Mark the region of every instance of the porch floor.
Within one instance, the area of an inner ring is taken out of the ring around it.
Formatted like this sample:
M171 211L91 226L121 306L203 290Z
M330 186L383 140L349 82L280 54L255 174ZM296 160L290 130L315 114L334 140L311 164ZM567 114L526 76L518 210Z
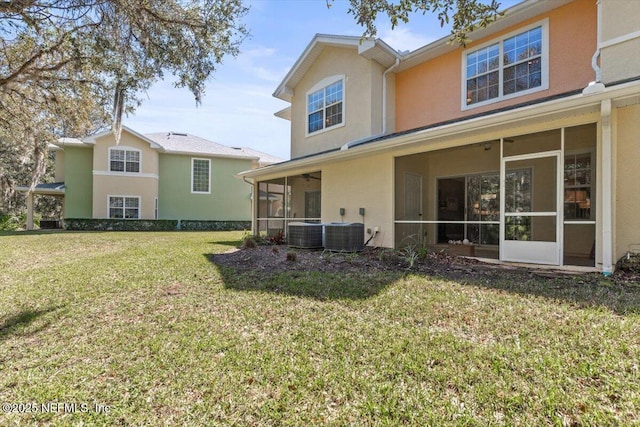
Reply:
M559 267L557 266L549 266L555 269L561 268L571 270L575 267L584 267L587 268L583 271L595 271L595 260L592 258L582 256L568 255L564 255L564 265ZM475 256L470 258L475 258L489 262L499 262L499 250L497 246L489 246L477 245L475 248ZM521 264L527 266L531 266L531 264ZM578 268L581 272L583 268Z

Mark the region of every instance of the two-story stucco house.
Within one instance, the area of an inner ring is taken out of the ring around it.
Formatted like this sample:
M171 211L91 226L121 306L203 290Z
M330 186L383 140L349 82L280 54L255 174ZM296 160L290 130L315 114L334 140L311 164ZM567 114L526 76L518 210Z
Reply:
M241 174L254 180L255 191L278 203L253 203L254 231L286 230L288 221L364 222L368 244L394 248L409 242L432 245L469 240L480 254L507 262L589 266L606 274L612 272L616 261L640 240L640 2L633 0L526 0L506 10L504 18L469 35L473 41L464 47L452 44L445 38L408 53L400 53L379 39L325 35L316 35L273 94L291 105L275 115L291 121L291 160Z
M28 196L29 214L32 219L32 194L45 194L64 197L64 217L68 219L161 219L184 220L251 221L251 187L236 176L238 172L277 162L282 159L248 148L232 148L185 133L154 133L144 135L124 126L118 145L112 131L82 139L64 138L50 148L55 154L55 184L40 184ZM17 189L29 192L28 186Z

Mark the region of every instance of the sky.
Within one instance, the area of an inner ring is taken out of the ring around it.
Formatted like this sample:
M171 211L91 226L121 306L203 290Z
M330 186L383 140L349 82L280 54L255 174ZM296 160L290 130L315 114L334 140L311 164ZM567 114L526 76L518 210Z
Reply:
M316 33L362 36L363 30L347 12L348 0L335 0L329 9L325 0L252 0L245 3L251 8L243 21L251 34L240 46L241 53L236 57L226 57L208 84L200 106L196 106L193 95L186 89L175 88L169 79L155 83L143 97L143 103L134 113L123 119L123 124L140 133L166 132L170 131L188 133L232 147L248 147L286 159L290 159L290 122L273 115L290 104L271 96ZM435 15L414 15L408 24L403 24L392 31L388 21L378 20L378 37L398 51L413 50L449 35L450 28L441 28Z

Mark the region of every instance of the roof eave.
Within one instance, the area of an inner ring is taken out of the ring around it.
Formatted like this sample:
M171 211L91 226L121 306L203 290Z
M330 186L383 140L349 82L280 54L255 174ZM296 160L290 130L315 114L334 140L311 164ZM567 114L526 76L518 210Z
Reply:
M150 144L151 148L155 149L159 151L164 151L164 148L154 141L150 139L144 135L128 127L123 125L121 129L137 137ZM83 142L94 145L97 139L108 135L113 133L112 129L83 139Z
M322 34L316 34L273 93L274 97L290 102L293 95L293 90L299 79L298 75L305 72L309 64L315 60L325 46L346 47L357 49L359 54L368 59L375 60L385 66L391 66L399 55L396 51L380 39L368 38L364 38L356 36L346 36Z
M543 104L528 105L517 109L504 111L454 123L407 133L384 140L369 144L358 145L348 150L336 150L314 156L307 157L237 174L247 178L254 178L266 175L281 173L308 166L316 166L320 163L339 160L401 148L418 142L423 143L427 141L453 136L467 132L474 132L496 126L502 126L528 119L569 111L577 111L587 108L598 108L602 100L629 97L635 97L640 103L640 80L608 88L602 92L586 96L582 94L572 95L547 102Z
M163 154L167 154L196 156L211 158L224 158L242 160L259 160L259 157L255 156L240 155L222 154L206 153L193 151L171 150L163 150Z
M528 0L524 1L504 10L504 16L499 18L494 22L485 27L480 27L466 35L472 40L476 41L484 38L515 25L523 21L562 6L574 0L553 0L555 1ZM403 56L403 59L397 71L403 71L416 65L460 48L458 44L452 43L450 35L444 37L417 49Z

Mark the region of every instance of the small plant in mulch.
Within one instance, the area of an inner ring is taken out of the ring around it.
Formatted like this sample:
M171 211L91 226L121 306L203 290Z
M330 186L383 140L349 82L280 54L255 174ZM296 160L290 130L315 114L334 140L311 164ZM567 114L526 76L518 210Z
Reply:
M250 237L246 239L245 239L242 244L241 247L243 249L253 249L257 247L257 243L254 238Z
M283 230L279 230L275 235L269 237L269 241L271 244L280 245L284 244L286 241L285 235Z
M297 253L293 251L288 251L286 255L286 260L291 262L295 262L297 259Z
M620 259L616 264L616 274L625 276L626 279L631 282L635 281L640 284L640 253L628 253Z

